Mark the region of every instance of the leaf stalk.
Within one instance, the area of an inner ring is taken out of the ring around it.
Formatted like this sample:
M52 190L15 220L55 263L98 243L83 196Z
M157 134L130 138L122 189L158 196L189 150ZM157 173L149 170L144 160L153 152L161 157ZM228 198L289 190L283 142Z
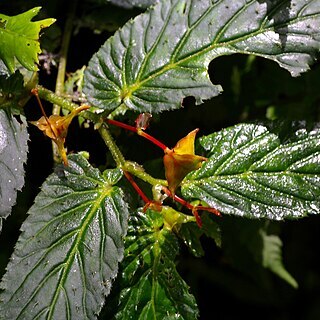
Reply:
M37 88L38 94L40 98L45 100L54 104L61 105L59 106L71 112L75 109L76 109L80 106L78 104L74 103L69 100L58 95L52 91L45 88L39 85L35 87ZM95 123L99 123L101 119L99 115L95 114L92 112L85 111L81 113L81 117L82 117Z
M107 127L106 124L102 124L99 129L99 132L105 143L109 149L118 167L123 168L123 167L125 163L125 159L120 150L114 141L114 140Z
M136 133L141 136L150 141L155 145L162 149L164 151L170 148L167 147L167 146L160 141L143 131L142 129L134 127L118 121L111 119L107 119L107 121L108 123L125 129Z

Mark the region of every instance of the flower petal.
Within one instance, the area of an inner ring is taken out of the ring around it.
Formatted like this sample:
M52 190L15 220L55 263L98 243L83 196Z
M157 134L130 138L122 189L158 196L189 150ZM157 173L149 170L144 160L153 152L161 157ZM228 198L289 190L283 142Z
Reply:
M189 154L194 155L194 145L195 137L199 129L196 129L192 131L186 136L177 142L176 146L173 149L176 154L181 154L179 155L185 154Z

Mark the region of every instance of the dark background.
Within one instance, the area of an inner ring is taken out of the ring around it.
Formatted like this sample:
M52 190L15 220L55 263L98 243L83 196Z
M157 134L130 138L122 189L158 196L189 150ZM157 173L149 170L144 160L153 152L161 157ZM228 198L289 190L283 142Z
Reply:
M191 288L191 292L195 295L200 309L201 319L232 319L236 317L250 319L320 319L320 270L319 265L320 217L312 216L298 221L271 222L283 241L283 260L287 269L299 283L299 289L294 289L267 270L260 270L258 265L245 270L236 263L224 248L218 248L211 239L202 239L206 255L201 259L194 258L182 244L178 264L178 269ZM296 128L317 126L320 116L320 68L319 64L312 67L311 71L298 78L291 78L289 73L271 61L239 55L217 58L210 66L210 76L213 83L222 85L225 93L196 107L192 98L185 99L182 110L163 113L154 117L148 132L172 147L178 140L196 127L200 128L199 135L204 135L241 122L256 122L266 124L284 140L291 134L292 126ZM71 40L67 68L67 72L73 72L87 64L91 57L111 34L128 19L138 14L138 10L123 10L107 5L103 11L96 1L82 1L78 6L75 31ZM19 234L18 229L26 217L26 213L45 178L52 172L51 143L37 128L30 126L29 156L26 168L26 185L18 197L18 204L11 215L4 224L0 240L0 274L2 275ZM0 13L14 15L36 6L44 6L39 18L50 17L58 18L56 24L47 30L42 38L43 47L49 52L58 53L60 38L64 25L68 8L66 1L31 1L0 1ZM127 158L145 164L147 168L156 175L163 173L156 168L162 153L157 148L135 135L115 129L113 133ZM98 166L113 165L98 134L92 129L79 129L78 123L73 123L69 131L67 146L70 151L86 150L90 152L90 162ZM29 121L37 119L42 115L33 97L24 110ZM54 67L49 75L44 71L40 72L40 83L54 91L56 71ZM242 219L224 217L229 223L239 225L252 222ZM137 114L127 114L123 121L132 123ZM237 243L237 232L229 242ZM45 105L49 115L50 105ZM239 259L247 258L240 254ZM259 276L255 273L259 268Z

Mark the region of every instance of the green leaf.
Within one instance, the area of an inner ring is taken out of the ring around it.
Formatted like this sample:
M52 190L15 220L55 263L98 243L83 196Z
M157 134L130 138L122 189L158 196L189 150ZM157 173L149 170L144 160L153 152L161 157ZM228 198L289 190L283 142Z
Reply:
M180 108L182 99L187 96L194 96L197 104L222 92L221 86L212 84L207 71L210 61L220 56L236 53L252 54L276 61L280 66L290 71L294 77L309 69L309 65L313 63L320 48L320 40L318 31L320 27L320 2L312 0L278 1L244 0L234 1L229 0L211 1L185 0L164 0L145 13L128 23L104 44L92 58L86 71L84 81L84 90L90 103L94 106L107 110L113 110L123 104L128 108L134 110L155 113L167 110Z
M122 173L119 169L107 171L102 175L88 163L86 159L79 155L71 155L69 159L69 167L58 167L55 173L48 177L29 212L29 216L22 226L22 233L19 239L1 284L3 291L0 297L0 314L6 319L95 319L104 303L105 296L109 294L113 279L117 276L118 262L122 260L124 248L123 239L127 230L128 208L123 199L123 193L117 186L111 186L121 178Z
M138 211L136 215L131 217L128 233L125 243L125 258L121 265L123 269L121 278L118 279L121 291L117 301L119 305L111 310L109 310L108 319L112 318L111 313L116 312L115 318L123 320L128 319L140 319L196 319L198 315L198 311L194 297L188 291L188 286L183 280L177 272L174 260L178 252L178 243L176 238L170 230L164 227L164 219L162 214L148 209L145 213Z
M264 230L260 230L261 236L263 241L262 260L262 265L266 268L270 269L274 273L291 285L292 287L297 288L298 284L295 279L291 276L285 268L282 261L282 241L278 236L274 235L268 235Z
M298 218L310 214L320 214L320 129L309 132L302 130L297 132L295 141L281 145L277 136L268 132L266 127L249 124L240 124L202 138L200 142L206 151L206 155L209 159L204 163L200 169L188 175L182 183L182 192L185 197L203 200L223 213L254 218L265 217L269 219Z
M15 58L22 66L31 71L37 71L38 69L35 63L38 63L38 54L41 53L39 38L39 34L42 29L47 27L54 23L56 19L48 19L32 22L31 19L39 13L41 7L36 7L21 14L14 16L7 16L3 14L0 14L0 59L4 62L10 73L13 73L15 69L16 63Z
M20 115L21 123L12 116L9 111L0 108L0 233L1 231L2 219L7 217L10 213L13 205L16 203L17 191L22 189L24 182L24 164L27 160L28 144L27 146L28 137L26 121L24 117Z

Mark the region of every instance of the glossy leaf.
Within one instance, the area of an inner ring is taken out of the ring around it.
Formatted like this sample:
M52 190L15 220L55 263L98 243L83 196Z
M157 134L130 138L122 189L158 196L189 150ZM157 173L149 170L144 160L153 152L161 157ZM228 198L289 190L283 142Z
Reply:
M10 214L12 207L16 203L17 191L22 189L24 182L24 165L27 159L28 145L27 146L28 137L26 121L24 117L20 115L21 123L6 110L0 108L0 221L5 218ZM1 231L1 222L0 224L0 233Z
M117 307L113 310L109 310L108 319L112 318L113 312L117 312L114 318L123 320L128 319L148 319L197 319L198 311L194 297L188 291L188 287L176 270L175 262L175 258L178 252L178 243L176 238L172 232L164 226L164 219L162 214L148 209L145 213L138 211L136 215L131 217L128 234L125 243L125 258L122 264L122 276L118 279L121 292L119 298Z
M123 192L117 187L112 185L122 177L121 171L117 169L107 171L102 175L95 169L80 155L71 155L69 159L69 167L59 166L55 173L48 177L29 212L29 216L23 224L21 234L1 285L4 290L0 296L0 314L6 319L95 319L104 303L105 296L109 294L112 282L118 271L118 262L122 260L124 248L123 241L127 228L128 208L123 199Z
M187 96L194 96L197 104L222 92L221 86L212 84L207 71L210 61L220 56L238 53L257 55L274 61L287 70L294 76L306 71L316 58L320 48L320 40L318 31L320 27L320 2L312 0L280 1L242 0L238 1L226 0L213 1L205 0L164 0L145 13L129 22L103 45L91 60L85 74L84 91L91 105L107 110L113 110L121 105L137 111L155 113L167 110L180 108L182 99Z
M38 70L36 63L38 63L38 54L41 53L39 38L39 34L42 29L48 27L55 22L55 19L46 19L38 21L31 21L31 19L37 15L41 8L42 7L36 7L21 14L14 16L8 16L0 13L0 59L3 61L10 73L14 72L16 65L16 60L24 67L29 70L34 71Z
M209 159L200 169L188 175L182 183L182 192L185 197L199 199L218 209L223 214L229 214L254 218L265 217L269 219L297 218L312 214L320 214L320 130L308 132L304 130L297 132L295 141L281 145L277 136L268 132L265 127L251 124L241 124L221 131L200 139L200 143L206 151L206 155Z

